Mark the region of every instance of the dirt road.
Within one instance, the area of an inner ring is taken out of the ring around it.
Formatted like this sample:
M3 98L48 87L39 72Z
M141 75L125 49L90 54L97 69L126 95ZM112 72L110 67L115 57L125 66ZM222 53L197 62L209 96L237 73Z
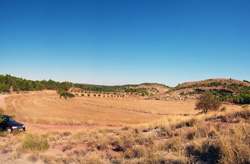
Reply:
M37 124L22 122L25 126L27 130L25 131L28 132L36 132L34 131L40 132L57 131L76 131L82 129L88 130L92 130L98 128L105 127L101 125L92 126L76 125L51 125L41 124Z

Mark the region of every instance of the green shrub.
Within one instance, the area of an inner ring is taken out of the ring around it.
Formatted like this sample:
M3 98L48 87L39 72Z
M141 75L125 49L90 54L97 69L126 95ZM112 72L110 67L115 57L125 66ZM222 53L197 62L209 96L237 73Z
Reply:
M31 151L40 151L48 149L50 145L49 144L48 139L44 136L40 136L37 134L27 133L29 134L26 134L25 138L22 144L22 148L26 151L30 150Z
M0 108L0 123L4 121L4 119L2 118L4 114L4 109L2 108Z
M64 91L59 91L57 92L60 96L59 95L60 98L63 97L66 99L68 98L72 98L76 96L68 92ZM78 95L77 93L76 95Z

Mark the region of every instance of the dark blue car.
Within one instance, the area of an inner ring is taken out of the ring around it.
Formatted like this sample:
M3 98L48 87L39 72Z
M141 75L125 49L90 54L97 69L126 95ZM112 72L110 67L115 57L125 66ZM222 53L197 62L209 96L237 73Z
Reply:
M24 131L26 130L24 125L20 123L15 121L12 117L7 115L4 115L2 116L3 120L4 121L0 122L0 129L1 127L4 131L5 130L10 133L14 131Z

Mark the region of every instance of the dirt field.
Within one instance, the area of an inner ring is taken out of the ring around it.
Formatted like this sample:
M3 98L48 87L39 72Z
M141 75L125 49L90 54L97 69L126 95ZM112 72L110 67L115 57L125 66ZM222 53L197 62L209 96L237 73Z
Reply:
M169 101L147 100L136 98L87 97L76 97L70 100L60 99L59 98L55 91L41 91L37 92L32 92L25 94L5 96L5 110L7 114L14 115L16 116L16 120L25 122L27 127L35 130L39 129L43 131L51 129L79 129L85 127L92 128L102 126L114 126L143 123L153 121L165 117L170 117L174 115L189 115L195 114L199 111L194 110L195 104L195 100L179 101ZM62 128L60 125L70 125L72 126ZM2 105L4 105L2 101L3 97L0 98ZM234 107L232 106L227 106L227 109ZM58 125L56 126L48 126L50 125Z
M48 124L87 125L111 125L134 124L151 121L162 117L166 115L179 114L194 114L198 112L194 110L195 101L173 101L175 102L166 101L148 100L127 98L89 97L76 97L70 100L60 99L54 91L45 91L41 92L32 92L28 94L11 95L6 98L7 107L6 111L7 113L16 115L16 119L18 119L26 122Z
M27 94L0 96L0 107L4 107L7 114L15 115L17 121L24 123L27 129L27 133L8 134L7 132L1 133L0 140L0 158L3 163L91 163L115 163L110 160L125 161L122 163L131 163L132 160L136 163L150 163L152 156L148 156L146 152L161 153L161 156L155 156L156 163L161 163L166 156L174 151L180 156L174 156L174 159L180 159L187 163L185 160L192 160L186 157L186 153L177 153L188 148L181 146L193 144L196 150L200 150L200 146L206 141L212 142L211 146L218 143L218 137L222 137L219 141L224 141L230 137L230 144L234 143L238 144L237 150L242 150L241 154L245 154L247 160L249 156L248 141L242 146L237 143L242 143L242 134L247 134L248 130L246 125L249 121L246 110L238 110L242 106L232 105L226 105L226 111L219 111L196 115L197 111L194 110L195 100L189 101L168 101L146 100L138 98L84 97L76 97L70 100L60 99L54 91L44 91L40 92L31 92ZM28 142L31 146L42 138L45 137L43 144L39 146L49 146L44 150L37 150L33 151L28 147L23 146ZM174 148L165 152L166 145L170 142L178 145ZM230 131L234 130L232 134L222 131L231 127ZM143 154L138 159L136 148ZM132 159L126 156L132 152ZM217 135L210 137L206 137L213 133ZM195 135L192 139L188 138L191 134ZM240 131L239 124L242 129L246 131ZM238 133L239 136L232 136ZM183 115L188 113L188 117ZM122 146L127 148L120 149ZM222 146L227 144L218 144ZM140 124L138 125L130 125L131 124ZM126 125L121 127L118 125ZM171 155L168 159L172 159Z

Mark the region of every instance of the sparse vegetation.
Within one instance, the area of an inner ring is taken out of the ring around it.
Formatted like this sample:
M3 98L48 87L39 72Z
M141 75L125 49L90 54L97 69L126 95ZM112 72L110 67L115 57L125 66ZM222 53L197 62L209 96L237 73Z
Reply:
M21 154L28 154L28 160L34 162L40 160L51 163L71 163L87 163L165 163L250 163L250 127L249 122L250 110L248 106L245 106L244 109L220 112L215 114L203 114L196 116L183 117L179 116L173 116L159 120L155 122L130 126L125 126L121 128L104 128L92 130L81 130L73 133L56 131L47 133L42 136L35 134L23 134L9 137L8 135L4 138L10 143L7 150L3 151L10 154L12 151L16 158L26 158ZM21 143L21 147L14 149L12 147ZM57 154L52 154L50 149L57 150ZM48 146L49 141L54 146ZM43 151L42 155L36 152Z

